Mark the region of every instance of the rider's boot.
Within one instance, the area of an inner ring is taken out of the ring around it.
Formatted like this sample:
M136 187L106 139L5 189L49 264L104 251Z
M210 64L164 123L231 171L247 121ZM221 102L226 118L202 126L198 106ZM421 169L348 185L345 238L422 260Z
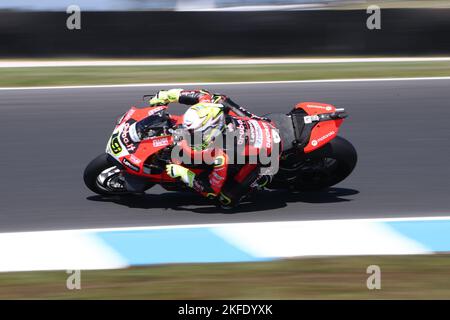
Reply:
M248 194L252 190L254 185L260 183L259 180L261 180L262 186L266 185L269 181L265 178L259 175L260 170L257 168L251 172L244 178L238 182L234 178L227 182L218 196L219 206L225 209L230 209L236 207Z

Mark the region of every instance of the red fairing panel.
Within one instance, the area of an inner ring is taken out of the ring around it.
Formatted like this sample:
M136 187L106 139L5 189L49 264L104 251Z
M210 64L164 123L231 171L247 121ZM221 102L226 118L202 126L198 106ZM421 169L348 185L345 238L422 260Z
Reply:
M311 152L323 146L337 136L339 128L343 121L342 118L338 120L332 120L320 122L312 129L310 137L308 144L304 147L304 152L307 153ZM335 106L329 104L313 102L303 102L296 105L294 109L302 109L309 115L316 115L326 113L334 113L336 110Z
M131 149L128 150L129 154L120 158L120 161L123 163L126 170L131 173L144 176L152 177L155 175L148 175L143 172L143 165L147 157L155 153L173 143L173 136L158 136L147 139L137 143L132 143ZM132 107L126 114L121 123L121 124L131 120L139 121L160 111L167 108L167 106L159 106L155 107L150 107L139 109ZM171 116L172 121L177 123L181 120L176 116ZM127 136L127 131L122 132Z

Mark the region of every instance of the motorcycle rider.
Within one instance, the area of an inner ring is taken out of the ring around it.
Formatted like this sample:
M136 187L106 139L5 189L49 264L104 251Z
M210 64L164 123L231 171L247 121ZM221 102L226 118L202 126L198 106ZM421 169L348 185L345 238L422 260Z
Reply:
M194 90L172 89L159 91L150 101L150 105L164 105L175 102L191 106L184 114L182 127L191 134L200 134L202 138L200 145L189 143L185 139L181 143L192 154L196 152L202 153L211 148L216 138L220 135L224 136L228 133L236 131L236 121L240 121L241 127L244 120L237 120L230 115L230 113L245 119L268 120L251 113L244 108L238 105L225 95L213 94L205 90ZM260 168L257 163L253 165L243 164L236 164L229 156L224 148L214 148L213 153L213 162L210 169L198 175L184 166L174 163L166 165L166 173L173 178L178 178L187 185L206 197L218 200L222 207L229 208L236 206L245 194L252 188L257 187L261 188L270 181L270 177L266 175L260 175Z

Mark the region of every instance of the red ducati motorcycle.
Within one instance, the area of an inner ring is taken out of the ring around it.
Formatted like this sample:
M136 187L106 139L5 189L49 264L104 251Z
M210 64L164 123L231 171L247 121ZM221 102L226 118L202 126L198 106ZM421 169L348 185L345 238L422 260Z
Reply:
M334 185L345 179L354 170L357 160L357 152L349 141L337 135L340 126L347 115L345 111L329 104L313 102L301 102L287 114L273 113L265 115L268 121L258 120L256 125L262 129L256 132L262 137L254 139L254 143L278 139L280 147L278 170L266 188L271 189L288 189L294 191L317 191ZM177 142L173 129L182 123L182 116L168 114L168 106L153 106L155 107L139 108L133 107L118 119L114 130L107 144L106 151L90 162L84 170L84 182L92 192L102 195L120 195L142 193L157 184L170 191L180 191L188 189L185 185L167 175L165 169L166 164L171 163L171 150ZM129 129L132 124L146 129L147 138L139 142L134 142L130 137ZM191 169L197 173L206 169L199 166ZM233 178L239 181L237 176Z

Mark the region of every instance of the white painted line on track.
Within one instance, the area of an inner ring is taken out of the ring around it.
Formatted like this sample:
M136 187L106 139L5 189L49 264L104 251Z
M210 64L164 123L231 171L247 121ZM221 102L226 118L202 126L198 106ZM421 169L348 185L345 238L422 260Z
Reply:
M450 80L450 76L444 76L442 77L419 77L403 78L399 77L395 78L367 78L345 79L333 79L311 80L297 80L275 81L252 81L244 82L246 81L238 82L202 82L158 83L145 83L123 84L116 84L108 85L104 84L94 85L84 85L62 86L47 86L25 87L0 87L0 91L15 90L45 90L64 89L68 89L113 88L142 87L152 87L175 86L188 86L205 85L209 86L228 85L253 85L276 84L291 84L314 83L334 83L357 82L377 82L400 81L415 81L438 80Z
M323 222L332 223L336 222L341 223L350 221L355 222L391 222L414 221L431 221L450 220L450 214L449 216L417 217L382 218L368 218L346 219L336 219L314 220L301 220L279 221L247 222L214 223L212 224L193 224L171 225L149 226L116 227L75 229L59 230L49 230L27 231L4 232L0 234L33 233L45 234L48 233L71 233L75 234L89 232L127 231L151 230L160 229L176 229L199 228L215 228L227 226L261 226L269 223L273 225L290 225L294 223L310 223Z
M202 65L234 65L287 64L312 64L335 63L371 63L394 62L441 62L450 61L450 57L379 57L377 58L271 58L211 59L188 59L148 60L131 60L127 59L115 60L61 60L57 61L47 60L27 60L23 61L17 60L0 60L0 68L22 68L55 67L82 67L131 66L179 66Z

